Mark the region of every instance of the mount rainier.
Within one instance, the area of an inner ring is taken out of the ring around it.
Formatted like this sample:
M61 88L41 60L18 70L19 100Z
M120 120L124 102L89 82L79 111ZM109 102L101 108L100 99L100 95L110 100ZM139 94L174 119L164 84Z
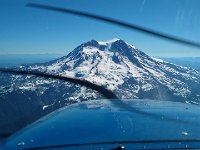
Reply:
M135 98L140 99L146 98L150 99L176 101L181 102L198 104L200 100L200 90L197 89L200 85L200 73L194 69L173 64L149 56L132 45L120 39L114 39L106 42L101 42L94 40L89 41L80 45L67 55L59 59L45 63L29 65L22 65L14 69L16 69L36 71L76 78L89 81L96 84L101 85L108 89L112 90L120 99L131 99ZM13 75L1 73L0 80L0 111L5 112L0 114L0 118L4 118L0 120L4 122L0 127L4 127L6 131L6 124L10 123L9 117L15 116L12 121L13 123L18 122L22 118L28 122L35 117L38 118L41 114L45 114L65 105L78 102L103 98L103 96L96 92L90 89L66 82L27 75ZM5 119L5 114L8 119L8 120Z

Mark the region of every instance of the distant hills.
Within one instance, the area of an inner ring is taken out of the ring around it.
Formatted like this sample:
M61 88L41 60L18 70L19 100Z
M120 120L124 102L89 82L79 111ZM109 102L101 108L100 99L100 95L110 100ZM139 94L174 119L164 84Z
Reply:
M56 59L63 56L62 54L0 54L0 67L9 67L18 66L24 64L43 63L54 59Z
M193 68L194 69L200 70L200 57L159 57L162 59L168 62L184 66Z

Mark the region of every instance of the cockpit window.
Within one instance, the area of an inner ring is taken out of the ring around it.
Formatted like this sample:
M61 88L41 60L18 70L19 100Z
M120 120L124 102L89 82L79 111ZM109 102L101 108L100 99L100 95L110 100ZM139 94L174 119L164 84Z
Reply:
M148 100L153 103L156 101L168 101L172 103L179 103L189 105L200 105L200 69L199 65L200 59L200 20L199 0L165 0L161 1L157 0L129 0L123 1L119 0L99 1L101 0L71 1L30 1L24 0L20 2L7 1L3 0L0 6L0 18L6 18L1 22L0 33L0 130L1 137L6 137L27 126L42 117L62 107L72 105L72 104L104 99L108 99L122 101ZM130 111L125 103L120 103L119 107L125 107ZM183 134L188 133L183 130Z

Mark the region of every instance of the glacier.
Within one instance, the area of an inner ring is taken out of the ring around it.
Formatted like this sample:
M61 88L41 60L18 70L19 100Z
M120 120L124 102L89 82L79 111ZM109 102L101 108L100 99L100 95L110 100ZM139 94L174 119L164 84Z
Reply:
M120 99L148 99L172 101L181 102L191 104L200 104L200 92L198 89L200 85L200 72L194 69L174 64L149 56L139 49L132 45L120 39L116 38L105 42L94 40L89 41L82 44L77 47L67 55L55 60L50 61L45 63L41 63L29 65L22 65L15 68L16 69L32 71L36 71L63 76L76 78L94 83L113 91ZM0 120L4 122L3 127L10 122L9 118L13 118L12 123L19 122L20 119L25 118L29 122L32 118L30 116L37 118L54 110L63 106L84 101L89 101L103 98L103 96L91 89L74 84L56 80L54 79L49 79L27 75L14 75L3 73L1 73L0 80L0 112L0 118L8 118L8 119Z

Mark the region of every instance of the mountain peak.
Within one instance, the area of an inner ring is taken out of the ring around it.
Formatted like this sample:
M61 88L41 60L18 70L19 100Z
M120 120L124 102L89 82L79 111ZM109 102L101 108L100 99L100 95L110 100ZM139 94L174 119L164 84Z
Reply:
M112 46L117 47L115 46L120 47L130 47L134 49L136 49L136 47L128 43L121 39L117 38L113 38L113 39L105 41L99 41L93 40L93 39L85 43L84 43L77 47L78 49L81 48L90 46L91 47L95 47L100 49L101 50L110 49Z
M105 41L96 41L101 45L106 45L111 44L115 42L121 40L122 41L124 41L118 38L114 38L110 40L103 42Z
M186 99L199 103L200 99L200 92L197 93L197 89L200 85L200 77L199 72L184 67L158 60L147 55L143 52L130 44L120 39L113 39L105 42L101 42L94 40L89 41L80 45L67 55L59 59L47 63L28 66L29 67L24 66L23 70L30 70L44 72L57 75L81 79L106 87L106 88L116 92L118 96L123 99L130 98L146 98L153 99L181 101L185 102ZM31 77L23 79L24 81L19 80L19 92L24 92L25 90L32 91L38 91L37 95L44 95L44 97L50 97L53 96L48 94L55 88L55 93L61 91L65 93L59 99L65 98L65 100L81 101L83 99L87 100L92 97L92 99L98 98L98 95L90 91L86 91L84 88L78 88L75 86L67 83L64 87L64 84L57 86L57 84L52 84L51 80L37 79ZM42 90L35 90L36 87L40 87ZM17 78L13 78L12 82L16 82ZM57 98L56 96L52 101Z

